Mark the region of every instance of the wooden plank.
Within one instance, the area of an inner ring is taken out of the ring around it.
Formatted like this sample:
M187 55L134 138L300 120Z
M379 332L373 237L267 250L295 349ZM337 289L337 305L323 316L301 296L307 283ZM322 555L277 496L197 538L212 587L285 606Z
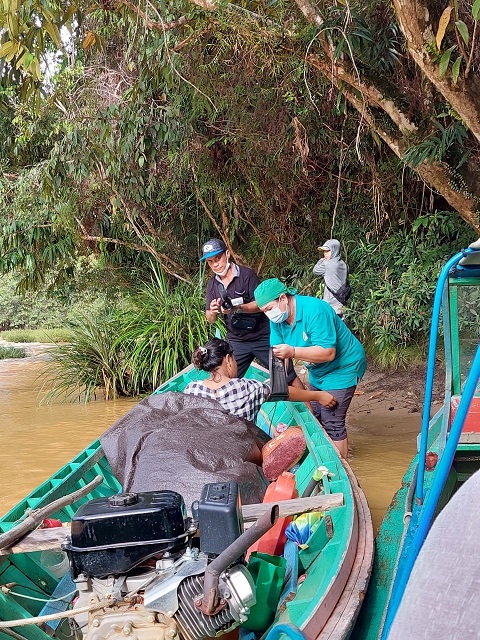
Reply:
M315 511L323 511L344 505L344 497L342 493L335 493L333 494L324 494L316 496L286 500L277 503L279 507L279 518ZM244 522L256 521L259 517L272 508L273 503L260 503L262 504L242 505L242 514Z
M21 553L26 553L51 549L59 549L66 540L66 538L70 533L70 525L65 526L41 529L37 529L27 535L20 541L11 547L0 550L0 556Z
M459 443L460 444L479 444L480 442L480 434L477 430L477 432L462 432L460 436ZM480 425L480 418L478 421Z
M70 532L69 526L41 529L37 529L27 535L20 541L11 547L0 550L0 556L9 555L13 553L26 553L60 548L65 541ZM313 511L323 511L343 505L344 499L342 493L335 493L282 501L278 502L279 510L279 517L285 517ZM245 523L254 522L264 513L271 509L274 503L263 503L242 506L242 515Z

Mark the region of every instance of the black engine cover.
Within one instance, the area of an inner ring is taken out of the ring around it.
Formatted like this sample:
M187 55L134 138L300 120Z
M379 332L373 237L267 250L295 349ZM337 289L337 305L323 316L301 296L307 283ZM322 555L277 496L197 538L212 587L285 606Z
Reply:
M167 551L178 550L185 547L190 523L182 496L174 491L164 490L151 492L118 494L107 498L95 499L80 507L72 520L71 539L64 547L69 557L74 577L81 573L91 576L100 577L125 573L147 558Z

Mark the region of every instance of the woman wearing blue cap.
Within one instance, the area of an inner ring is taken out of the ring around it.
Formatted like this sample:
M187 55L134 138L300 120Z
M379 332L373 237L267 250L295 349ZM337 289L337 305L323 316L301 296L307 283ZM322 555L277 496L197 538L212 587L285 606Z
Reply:
M297 295L297 290L288 287L277 278L272 278L261 283L254 291L254 297L259 307L270 320L270 339L275 355L283 359L292 358L303 360L309 372L310 389L328 391L337 399L336 407L324 407L312 401L313 412L337 447L341 455L346 458L348 453L348 444L346 426L346 414L358 382L363 376L366 369L365 353L362 345L328 303L317 298Z

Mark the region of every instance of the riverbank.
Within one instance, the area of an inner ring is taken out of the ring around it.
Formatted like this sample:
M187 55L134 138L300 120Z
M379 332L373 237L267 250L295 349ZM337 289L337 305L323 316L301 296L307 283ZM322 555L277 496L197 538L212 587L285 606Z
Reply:
M417 450L417 437L420 432L426 370L424 365L393 372L381 371L370 365L363 379L359 384L348 414L349 462L365 492L371 512L375 531L379 528L382 519L396 491L401 485L402 478ZM440 405L443 398L443 381L440 374L435 379L433 395L434 412Z

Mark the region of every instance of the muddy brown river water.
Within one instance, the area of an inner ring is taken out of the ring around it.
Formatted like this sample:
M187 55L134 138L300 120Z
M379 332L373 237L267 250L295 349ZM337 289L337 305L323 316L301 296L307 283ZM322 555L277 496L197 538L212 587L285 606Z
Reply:
M42 396L40 375L46 363L28 359L0 361L0 404L2 413L0 423L0 516L5 513L40 483L50 476L130 409L137 401L124 399L107 402L99 400L87 404L41 403ZM381 393L377 395L360 385L349 414L350 463L368 499L375 528L377 529L415 450L420 421L420 413L409 413L407 409Z

